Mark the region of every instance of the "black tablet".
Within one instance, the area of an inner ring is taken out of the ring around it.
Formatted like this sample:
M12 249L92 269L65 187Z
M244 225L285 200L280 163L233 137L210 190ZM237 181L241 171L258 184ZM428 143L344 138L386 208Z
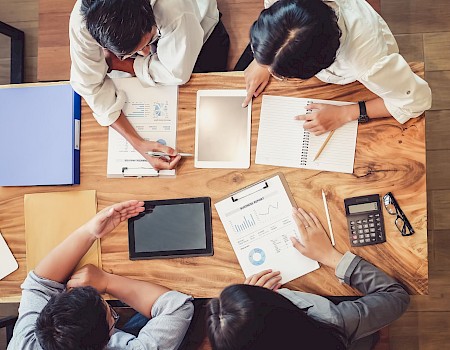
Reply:
M145 201L145 211L128 220L129 248L129 255L131 260L198 256L213 256L212 234L211 200L208 196L198 198L188 198L150 201Z

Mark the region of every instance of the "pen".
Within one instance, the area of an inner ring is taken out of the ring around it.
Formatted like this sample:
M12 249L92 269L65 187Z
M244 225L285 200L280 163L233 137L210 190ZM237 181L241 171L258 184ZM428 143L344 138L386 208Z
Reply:
M335 131L336 130L332 130L327 137L317 153L314 159L312 160L314 161L318 158L327 144L331 138Z
M170 156L168 157L172 156L164 152L154 151L152 152L145 152L149 155L153 157L165 157ZM182 157L192 157L193 155L194 154L186 153L177 153L177 155L180 155Z
M335 246L334 234L333 234L330 217L327 203L326 198L325 192L322 189L322 196L324 204L327 220L329 228L331 241L332 245Z

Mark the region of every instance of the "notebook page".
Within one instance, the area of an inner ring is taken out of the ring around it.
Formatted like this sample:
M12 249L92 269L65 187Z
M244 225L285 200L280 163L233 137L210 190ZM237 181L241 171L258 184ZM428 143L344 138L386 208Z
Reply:
M295 115L305 114L308 101L316 103L325 103L339 105L351 104L346 102L275 96L268 96L263 96L257 145L256 158L255 164L263 164L339 172L352 173L356 143L358 121L351 122L336 130L334 134L318 159L314 162L314 157L328 135L328 133L318 136L313 135L303 129L303 121L294 120Z

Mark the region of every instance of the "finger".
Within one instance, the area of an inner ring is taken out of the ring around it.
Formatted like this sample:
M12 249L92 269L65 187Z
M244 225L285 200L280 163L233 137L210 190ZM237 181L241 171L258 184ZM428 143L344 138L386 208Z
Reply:
M250 279L249 284L253 285L264 275L272 272L272 270L270 269L268 270L264 270L258 273L251 276L250 275Z
M323 230L323 226L319 220L314 214L315 213L310 212L310 215L313 220L318 228L322 228Z
M293 215L294 219L299 227L301 229L305 232L306 232L305 229L310 226L308 222L303 216L301 212L299 212L299 209L295 208L293 208Z
M305 252L305 248L301 243L296 237L290 237L290 239L295 249L296 249L301 253L303 254Z
M72 278L67 282L66 287L67 289L68 287L68 289L82 286L81 280L79 279L72 279Z
M280 283L276 285L273 289L273 291L277 291L281 288L282 284Z
M312 120L311 116L310 114L306 114L304 115L298 115L293 118L296 120L301 120L308 121Z
M265 286L266 283L269 283L270 285L269 281L279 276L280 272L279 271L275 271L264 275L260 277L256 283L257 286Z
M155 142L154 145L153 150L156 151L163 152L171 156L175 156L177 155L177 151L171 147L164 145L158 142Z
M307 109L319 109L323 108L323 104L315 103L309 103L311 104L307 104Z
M169 163L168 161L163 159L164 158L151 158L150 161L150 163L154 169L158 171L160 170L164 170L169 169Z
M318 122L314 119L310 119L304 122L306 123L303 124L303 128L306 129L311 129L319 127L318 124Z
M281 277L278 272L278 275L273 276L265 281L261 286L266 287L264 288L272 289L281 281L282 277Z
M327 130L320 129L315 131L311 131L315 136L319 136L327 132L325 131Z
M243 109L244 108L247 107L250 102L252 99L253 95L255 91L255 87L252 86L254 85L250 85L247 89L247 95L242 104Z
M177 157L172 158L172 159L169 163L169 169L174 169L178 163L181 159L181 156L179 155L175 156Z
M264 90L268 83L268 81L263 81L259 86L256 91L255 90L254 97L255 97L259 96Z
M313 220L305 210L299 207L298 210L298 211L303 217L306 221L308 226L314 227L316 226Z

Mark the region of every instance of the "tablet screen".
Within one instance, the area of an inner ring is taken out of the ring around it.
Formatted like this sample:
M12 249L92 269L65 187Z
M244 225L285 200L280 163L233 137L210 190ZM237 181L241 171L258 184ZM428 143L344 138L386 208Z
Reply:
M248 168L250 164L251 120L251 107L242 108L242 104L245 98L245 90L199 90L197 97L196 126L196 151L195 166L202 168Z
M200 197L198 198L189 198L151 201L145 201L145 211L138 216L128 219L130 259L142 259L185 256L212 255L213 251L212 246L211 206L209 197Z
M206 243L204 211L204 207L203 203L191 203L189 204L166 205L156 206L145 213L146 214L134 222L135 242L135 250L137 253L142 252L149 252L179 250L206 249Z

